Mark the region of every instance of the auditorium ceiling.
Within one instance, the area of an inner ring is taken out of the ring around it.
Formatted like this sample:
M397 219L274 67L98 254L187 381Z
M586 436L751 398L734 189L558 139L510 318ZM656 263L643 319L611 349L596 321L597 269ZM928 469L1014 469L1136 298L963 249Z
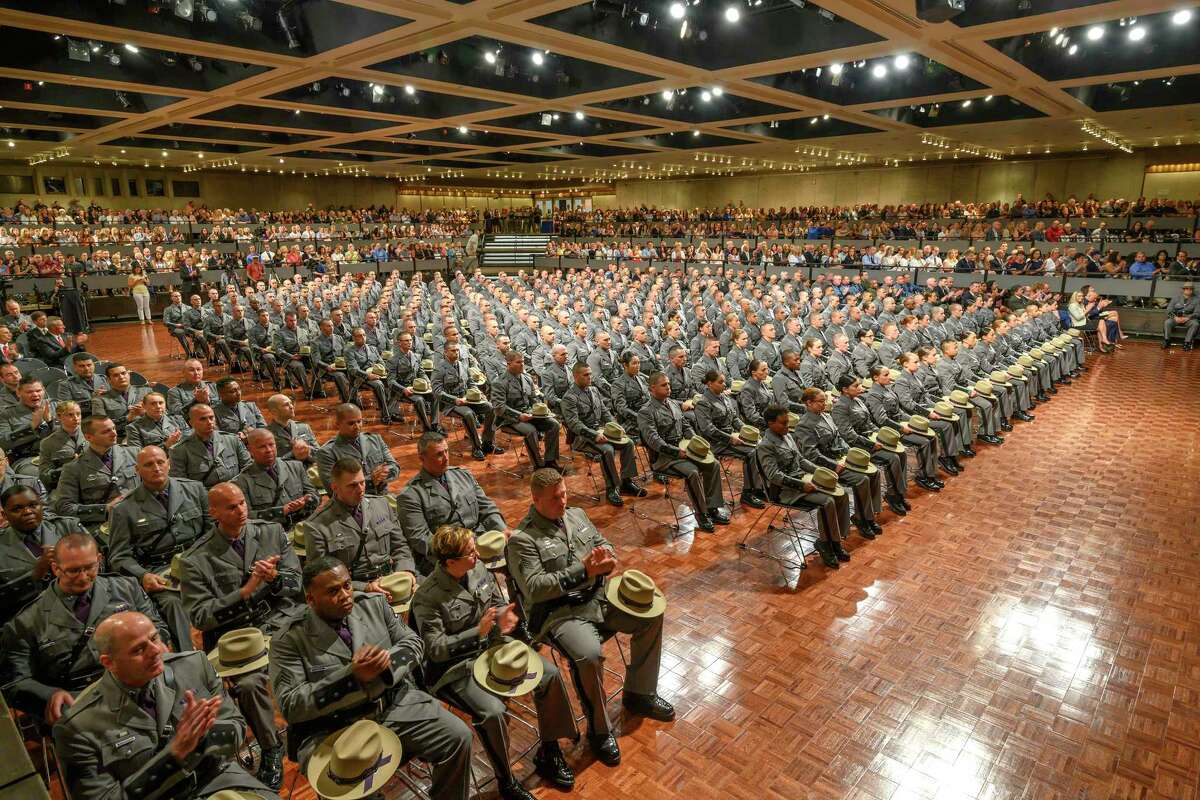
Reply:
M8 158L180 168L389 175L415 180L610 180L623 177L799 170L843 164L886 164L925 160L1004 158L1198 143L1200 127L1199 9L1164 0L966 0L966 10L947 23L919 21L911 0L499 0L5 0L0 11L0 140Z

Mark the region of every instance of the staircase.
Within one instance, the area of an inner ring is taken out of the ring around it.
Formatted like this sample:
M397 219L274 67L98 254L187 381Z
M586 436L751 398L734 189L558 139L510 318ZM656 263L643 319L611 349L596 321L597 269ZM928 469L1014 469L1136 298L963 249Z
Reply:
M533 267L534 257L545 255L547 244L555 237L547 234L499 234L486 236L482 247L481 258L481 265L485 267Z

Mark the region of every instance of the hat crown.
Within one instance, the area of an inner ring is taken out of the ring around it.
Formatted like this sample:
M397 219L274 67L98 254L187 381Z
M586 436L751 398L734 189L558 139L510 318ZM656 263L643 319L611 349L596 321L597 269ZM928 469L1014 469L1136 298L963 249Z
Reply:
M477 388L471 388L466 392L465 399L469 402L479 402L482 398L482 394Z
M731 387L731 391L735 394L740 392L744 386L745 382L746 381L738 379L740 380L734 380Z
M866 451L859 448L850 448L846 455L846 462L857 467L865 467L870 464L870 456Z
M1023 366L1028 366L1032 365L1034 361L1033 357L1027 354L1023 354L1018 358L1018 362Z
M369 720L360 720L345 730L334 743L328 769L331 775L340 780L347 781L357 780L378 763L383 753L383 743L376 723Z
M530 671L529 667L531 651L528 646L520 642L514 641L501 646L493 654L489 662L489 673L501 683L510 683L519 678L524 678Z
M981 394L990 395L993 393L993 387L991 381L987 380L980 380L975 385L975 390Z
M550 413L549 408L545 403L539 402L533 404L531 411L532 416L549 416Z
M738 434L742 440L751 443L757 443L761 437L761 432L755 426L746 424L748 425L742 425Z
M876 435L877 440L890 447L894 447L901 441L898 433L889 427L884 427L879 429Z
M945 401L940 401L934 404L934 410L939 414L945 416L949 416L954 414L954 410L952 405Z
M965 392L961 390L955 390L951 392L950 397L952 402L960 404L966 404L969 400L969 395Z
M1004 372L999 370L991 372L990 379L995 382L1003 382L1006 378Z
M813 471L812 481L815 485L823 489L832 490L836 488L838 484L838 480L837 475L833 471L823 467L818 467Z
M702 437L697 435L692 437L688 443L688 452L699 458L707 458L711 449L709 442Z
M1019 364L1015 364L1008 367L1008 371L1011 375L1019 377L1024 375L1024 367Z
M793 412L788 412L788 430L791 431L795 429L798 425L799 421L799 415Z
M625 432L622 426L614 421L607 422L602 431L605 437L609 439L623 439L625 436Z
M506 545L506 539L503 531L489 531L480 535L476 540L476 551L478 556L486 560L495 558L502 554Z
M433 363L432 359L425 358L421 362L421 368L428 371L433 369Z
M929 422L927 418L919 415L914 415L909 422L910 426L920 431L927 431L929 427Z
M394 602L406 600L413 595L414 587L414 580L412 574L405 572L400 572L387 575L379 579L380 587L386 590L391 596Z
M219 638L217 646L218 659L222 665L234 666L248 662L262 655L266 647L265 638L261 630L257 628L244 628L230 631Z
M630 569L623 573L620 586L620 596L636 607L649 607L653 602L657 588L655 582L647 575L638 570Z
M292 538L293 544L302 547L304 547L306 543L306 526L304 522L300 522L295 525L292 531Z
M183 562L184 561L182 553L178 553L173 556L170 567L170 575L177 580L181 579Z
M421 392L431 391L431 388L428 380L424 378L418 378L413 381L412 387L414 391Z

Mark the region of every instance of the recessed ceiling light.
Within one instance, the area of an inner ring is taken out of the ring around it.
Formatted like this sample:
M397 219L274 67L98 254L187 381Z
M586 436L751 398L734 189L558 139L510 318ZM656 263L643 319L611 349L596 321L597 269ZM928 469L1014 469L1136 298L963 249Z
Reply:
M126 43L123 47L129 52L135 54L139 52L138 48L132 44Z
M467 126L461 126L457 129L461 134L465 134L469 132Z
M404 92L408 95L414 95L416 90L414 86L410 85L404 85Z
M1146 34L1145 27L1137 26L1130 29L1127 37L1134 42L1142 40Z
M972 103L972 99L968 99L963 101L961 105L963 107L961 108L966 108L970 107Z
M702 91L701 96L702 101L707 102L711 101L712 97L711 93L708 91Z
M693 136L695 137L699 137L702 133L698 130L694 130L693 132Z
M531 57L532 63L536 66L541 66L544 62L544 58L543 54L539 51L534 51Z
M1089 28L1086 33L1088 40L1093 41L1098 41L1104 36L1105 30L1103 26L1097 25Z
M285 163L285 159L281 157L281 158L278 159L278 162L281 164Z
M735 6L730 6L724 11L725 19L731 23L735 23L739 21L740 17L740 10Z
M575 119L581 121L585 119L585 115L582 111L578 111L576 112L575 113Z
M830 119L830 113L829 115L828 113L823 115L822 119L827 121L828 120Z
M718 86L713 86L711 92L714 97L719 97L723 95L723 91L722 87Z
M485 60L489 64L495 64L496 60L496 56L495 52L491 51L487 51L484 56Z
M881 64L878 64L872 68L872 74L875 78L880 79L887 75L887 69L885 65Z
M835 63L830 65L829 69L832 75L840 75L843 71L843 65L840 63Z
M169 153L165 150L164 149L161 153L161 157L168 157Z
M1078 50L1078 45L1072 43L1068 49L1068 55L1075 55Z
M1189 9L1181 9L1174 14L1171 19L1172 23L1176 25L1183 25L1190 21L1192 17L1192 11Z
M10 148L15 148L16 145L14 141L10 140L7 143Z
M1053 37L1057 35L1059 31L1059 27L1053 27L1049 32L1049 36Z
M988 95L984 97L984 102L989 102L993 99L993 95Z
M909 66L910 62L909 56L902 54L903 55L896 56L893 62L896 69L903 70Z
M125 149L121 149L120 152L121 154L125 154L126 152L126 150Z
M673 98L674 94L673 90L668 89L664 89L661 94L664 101L669 101Z
M680 2L673 2L669 7L670 16L674 19L682 19L686 13L686 7Z

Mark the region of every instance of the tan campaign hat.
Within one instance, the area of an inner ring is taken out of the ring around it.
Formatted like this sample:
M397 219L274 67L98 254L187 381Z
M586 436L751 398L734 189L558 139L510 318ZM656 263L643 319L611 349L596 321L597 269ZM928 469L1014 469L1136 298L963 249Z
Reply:
M422 395L431 394L432 392L432 388L429 380L423 377L420 377L413 380L411 388L414 394Z
M1018 358L1018 364L1024 367L1033 367L1035 363L1033 357L1027 354L1021 354Z
M830 495L839 497L845 494L844 489L838 482L837 474L831 470L823 467L817 467L812 474L804 476L803 480L810 482L815 486L817 490Z
M1001 370L991 371L989 378L990 383L1005 386L1009 385L1008 375L1006 371Z
M950 403L957 408L966 410L970 410L973 406L970 402L970 397L966 391L956 389L950 393L948 398Z
M788 412L788 419L787 428L789 432L794 431L798 427L799 419L799 415L793 412Z
M951 403L944 401L940 401L934 404L933 409L939 416L952 422L957 422L959 418L958 414L954 412L954 408Z
M715 458L713 454L711 446L707 440L697 435L689 439L685 439L680 442L680 448L684 450L688 458L699 463L710 464L714 462Z
M207 656L218 676L224 678L244 674L265 667L268 662L269 641L259 628L242 628L230 631L221 636L215 649Z
M733 380L730 390L732 394L738 394L744 386L745 380Z
M478 557L488 569L498 569L506 565L506 559L505 550L507 541L504 531L494 530L483 533L477 537L475 544Z
M739 438L746 444L752 446L757 446L761 440L761 431L753 425L746 424L741 426L738 432Z
M629 441L628 437L623 427L614 421L610 421L604 425L601 431L605 437L611 444L623 445Z
M901 441L900 433L889 427L882 427L869 437L884 448L892 452L901 453L905 452L905 448Z
M373 721L364 719L330 735L319 745L310 758L306 775L309 782L320 797L330 800L357 800L380 791L401 765L402 749L400 740L393 731Z
M426 372L432 372L434 365L432 358L426 358L421 360L420 365L421 369Z
M651 618L660 616L664 613L666 606L665 596L650 577L637 570L631 569L609 580L606 589L606 595L609 602L629 614L641 618Z
M466 391L464 397L465 401L470 404L476 404L484 402L484 397L481 391L473 386Z
M846 468L858 472L866 474L874 474L878 471L876 466L872 462L868 452L860 448L850 448L843 460Z
M917 415L913 415L908 422L909 427L915 432L930 438L936 437L936 433L930 429L929 420L923 416Z
M400 613L407 611L411 607L416 586L415 580L412 574L407 572L396 572L379 578L380 587L388 592L391 598L390 605L395 612Z
M297 556L303 557L306 553L306 535L307 525L303 521L296 524L290 533L291 540L293 549Z
M986 397L990 397L994 395L994 388L992 382L986 379L981 379L975 385L975 389L977 393Z
M538 402L533 404L529 414L536 418L549 418L553 416L547 404L543 402Z
M475 369L469 369L469 375L470 381L477 386L484 385L487 381L487 377L482 371Z
M182 569L184 558L184 553L176 553L172 558L169 568L159 575L168 583L164 590L173 591L181 591Z
M518 697L529 693L537 686L543 675L543 662L536 652L525 643L518 641L511 641L491 648L479 656L473 664L473 674L477 683L491 693L508 697Z

